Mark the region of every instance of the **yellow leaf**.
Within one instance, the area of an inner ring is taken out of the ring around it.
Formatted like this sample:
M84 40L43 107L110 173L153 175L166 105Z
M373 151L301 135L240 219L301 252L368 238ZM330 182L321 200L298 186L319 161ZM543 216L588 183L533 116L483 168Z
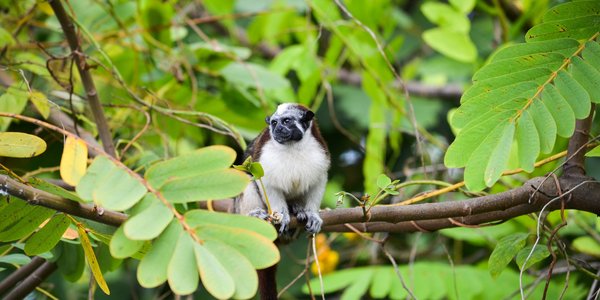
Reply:
M36 91L30 93L29 98L30 100L34 105L38 111L44 118L45 119L47 119L50 113L50 108L49 101L43 93Z
M88 151L86 144L83 140L69 136L66 140L64 147L60 165L60 174L62 179L67 183L75 187L86 172Z
M37 4L39 9L46 14L50 16L54 15L54 13L51 7L48 2L44 1L38 1L38 3Z
M80 237L81 244L83 248L85 257L86 257L94 278L98 284L100 288L105 294L110 295L110 291L105 280L102 275L100 267L94 252L89 238L83 226L79 224L77 224L78 233Z
M37 136L19 132L0 132L0 156L11 157L24 158L36 156L42 153L46 150L46 142Z

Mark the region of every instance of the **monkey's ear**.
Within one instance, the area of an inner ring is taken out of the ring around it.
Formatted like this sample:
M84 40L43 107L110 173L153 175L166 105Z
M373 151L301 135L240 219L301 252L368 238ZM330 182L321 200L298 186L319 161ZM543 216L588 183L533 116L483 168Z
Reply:
M305 112L301 119L302 122L306 122L311 121L314 117L314 113L311 111L309 110Z
M266 124L270 124L270 116L267 116L265 119Z

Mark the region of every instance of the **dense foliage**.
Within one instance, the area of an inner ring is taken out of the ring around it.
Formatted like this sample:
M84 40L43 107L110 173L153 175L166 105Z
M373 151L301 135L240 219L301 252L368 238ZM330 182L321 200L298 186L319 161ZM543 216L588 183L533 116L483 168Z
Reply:
M168 294L247 299L257 295L258 278L255 271L278 263L278 289L287 300L334 293L344 298L490 299L519 298L578 299L598 292L600 241L597 205L587 205L576 189L594 180L572 171L584 167L588 175L598 175L598 161L590 157L583 167L582 149L593 149L597 129L594 104L600 101L600 1L408 0L244 0L164 1L84 0L70 1L0 0L0 260L0 296L75 299L88 295L157 298ZM230 199L264 174L259 164L240 161L247 143L265 127L264 118L281 102L299 102L314 110L333 157L323 206L324 232L277 248L275 228L259 219L225 213ZM469 203L483 203L487 208L472 211ZM562 189L563 178L579 180ZM544 182L527 180L550 173ZM556 187L550 192L542 186L546 180ZM586 155L599 156L598 148Z

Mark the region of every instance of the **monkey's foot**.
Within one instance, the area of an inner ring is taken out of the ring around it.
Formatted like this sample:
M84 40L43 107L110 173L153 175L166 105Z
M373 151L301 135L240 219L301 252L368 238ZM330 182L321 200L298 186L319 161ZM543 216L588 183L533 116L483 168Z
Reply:
M305 229L308 232L312 234L314 233L318 233L321 229L322 224L323 222L318 213L314 212L306 211L298 211L297 215L296 216L299 222L306 222Z
M256 208L252 210L247 214L250 216L256 217L263 220L267 220L270 217L266 210L265 210L261 208Z
M281 215L281 219L279 225L279 234L282 235L286 232L288 231L289 227L290 220L290 215L287 213L282 213Z

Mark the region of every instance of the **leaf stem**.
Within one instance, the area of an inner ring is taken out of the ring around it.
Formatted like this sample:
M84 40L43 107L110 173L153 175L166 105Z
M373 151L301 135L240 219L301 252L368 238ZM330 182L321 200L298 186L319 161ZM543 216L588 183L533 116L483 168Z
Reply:
M263 191L264 196L265 198L265 202L267 206L267 211L270 217L273 213L267 193L263 183L262 179L258 178L260 179L257 179L259 182Z

